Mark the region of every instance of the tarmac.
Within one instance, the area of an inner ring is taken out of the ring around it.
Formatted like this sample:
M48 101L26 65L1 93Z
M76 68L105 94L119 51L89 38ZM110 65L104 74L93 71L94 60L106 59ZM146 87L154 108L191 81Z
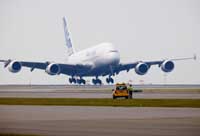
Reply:
M15 92L0 92L0 98L5 97L10 97L27 98L112 98L112 92L42 92L44 91L38 92L17 92L13 91ZM133 93L133 98L156 99L200 99L200 93L179 93L175 92L155 93L148 93L143 92L139 93Z
M32 106L0 105L0 133L34 134L53 136L103 136L120 136L124 135L129 136L175 136L179 135L184 136L199 136L200 132L200 108L166 108L128 107L103 107L71 106ZM100 87L94 87L54 86L0 86L0 97L46 97L50 98L55 97L73 98L77 97L84 98L111 98L111 87L106 86ZM200 98L199 91L192 91L188 90L180 91L153 91L134 93L134 98L178 98L198 99Z
M0 132L5 133L36 134L52 136L94 136L120 136L124 135L131 136L175 136L179 135L184 136L199 136L200 132L200 108L141 108L137 107L133 108L111 107L101 107L57 106L8 106L2 105L0 108Z
M60 85L62 86L41 86L43 85L27 86L19 85L17 86L13 85L11 86L0 86L0 98L3 97L8 97L29 98L112 98L112 90L113 86L66 86ZM140 85L135 86L137 87L133 86L138 90L146 90L141 92L133 93L133 97L135 98L154 99L200 99L200 86L196 85L192 86L181 85L177 85L177 86L173 85L174 89L172 88L167 91L166 90L167 86L165 85L161 86L161 85L154 86L156 85L149 86L145 85L144 86ZM146 91L147 87L151 88L150 90ZM173 86L170 84L169 88ZM191 89L187 88L191 86ZM163 92L162 89L166 89Z

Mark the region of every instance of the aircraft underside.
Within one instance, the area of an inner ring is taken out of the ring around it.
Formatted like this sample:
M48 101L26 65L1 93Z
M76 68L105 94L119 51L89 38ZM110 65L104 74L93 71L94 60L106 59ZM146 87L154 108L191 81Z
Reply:
M109 76L106 78L106 82L109 83L107 84L114 83L114 79L111 77L115 75L112 70L111 68L110 70L110 66L105 66L97 68L94 69L86 70L84 74L82 71L82 69L80 73L77 72L75 75L71 75L71 77L69 79L69 83L80 84L86 84L86 82L84 78L85 77L95 77L92 79L92 83L95 85L99 84L100 86L102 83L102 82L99 78L99 76Z

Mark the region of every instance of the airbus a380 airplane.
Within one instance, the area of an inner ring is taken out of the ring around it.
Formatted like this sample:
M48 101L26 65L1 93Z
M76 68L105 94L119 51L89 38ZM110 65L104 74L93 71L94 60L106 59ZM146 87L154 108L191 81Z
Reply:
M71 83L84 84L86 83L83 77L94 77L92 80L93 84L102 84L102 81L97 77L102 76L107 76L106 81L108 83L114 83L112 76L118 75L122 71L127 71L127 72L131 69L135 69L135 72L140 75L143 75L147 73L149 69L152 65L156 65L161 68L165 72L171 72L174 68L174 62L172 61L181 60L192 59L196 59L196 56L189 58L184 58L167 60L151 61L140 61L128 63L125 64L120 62L120 56L119 52L115 47L115 46L110 43L102 43L93 47L77 52L75 52L70 39L65 18L63 18L65 38L66 42L66 45L68 49L68 57L67 62L63 63L49 62L51 61L43 62L38 62L18 61L9 59L7 60L0 60L0 62L3 62L5 69L7 66L9 71L15 73L20 71L22 67L29 67L31 72L35 69L41 69L50 75L55 75L64 74L70 76L69 81Z

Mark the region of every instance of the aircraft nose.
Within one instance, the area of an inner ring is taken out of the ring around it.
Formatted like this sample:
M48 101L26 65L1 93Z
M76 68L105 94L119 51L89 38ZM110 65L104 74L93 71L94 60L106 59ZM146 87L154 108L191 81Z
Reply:
M119 64L120 58L119 53L117 52L109 52L109 53L106 57L110 62L109 63L113 64L111 65L115 65Z

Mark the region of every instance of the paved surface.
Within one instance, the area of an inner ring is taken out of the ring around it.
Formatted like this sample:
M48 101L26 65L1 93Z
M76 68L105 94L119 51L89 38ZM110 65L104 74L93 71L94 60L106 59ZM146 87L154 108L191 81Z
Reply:
M33 88L47 88L49 89L54 88L52 89L58 88L56 89L61 88L88 88L86 89L91 88L91 89L93 88L98 89L96 88L101 88L102 90L102 88L106 89L108 88L110 89L114 87L114 85L100 85L102 86L96 85L97 86L93 85L79 85L81 86L77 85L14 85L10 84L12 85L0 85L0 88L10 88L12 86L14 88L27 88L27 86ZM200 84L134 84L133 86L138 89L147 89L151 88L156 89L178 89L182 88L187 89L198 89L200 88Z
M25 97L34 98L32 97L41 98L112 98L112 92L110 86L0 86L0 97ZM156 89L150 89L150 91L146 91L139 93L135 93L133 94L134 98L159 98L178 99L200 99L200 89L195 89L194 88L194 87L198 87L199 86L189 86L193 88L193 89L191 89L184 88L186 86L182 86L183 89L176 91L178 90L172 91L164 91ZM180 85L176 87L182 87L180 86ZM163 88L165 87L167 86L163 86Z
M0 105L0 132L15 133L25 133L55 136L64 136L68 135L73 136L112 136L119 136L123 135L132 136L175 136L179 135L184 136L199 136L200 132L200 108L135 108L107 107L90 107L56 106L14 106ZM83 86L79 87L75 86L0 86L0 97L33 97L44 98L42 97L51 98L55 97L76 98L111 98L111 86L104 86L100 87L90 86ZM200 99L200 94L199 90L195 91L188 90L180 91L156 91L151 91L139 93L134 93L134 98L179 98ZM181 87L186 88L183 86L176 86ZM194 88L199 86L193 86Z
M46 135L53 136L64 136L68 135L73 136L113 136L119 136L124 135L133 136L175 136L179 135L184 136L199 136L200 132L200 108L131 108L109 107L90 107L56 106L0 106L0 132L26 133Z
M14 91L12 92L0 92L0 97L8 97L33 98L112 98L112 92L42 92L44 91L38 92L18 92ZM169 92L167 93L134 93L133 96L135 98L153 98L158 99L162 98L173 99L200 99L200 93L177 93Z

